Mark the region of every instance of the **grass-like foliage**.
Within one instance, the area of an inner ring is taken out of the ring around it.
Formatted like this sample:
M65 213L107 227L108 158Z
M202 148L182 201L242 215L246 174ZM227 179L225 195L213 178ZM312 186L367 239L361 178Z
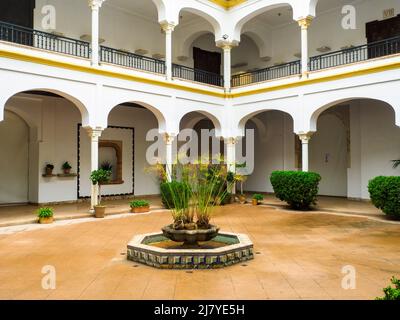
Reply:
M231 182L225 165L218 165L206 164L199 161L198 163L181 165L180 163L174 165L174 174L172 182L161 182L161 193L164 205L171 210L174 222L173 225L175 229L184 229L186 225L191 225L195 224L197 228L204 229L209 229L212 212L215 206L220 205L226 198L233 182ZM160 165L157 169L162 172L158 175L162 177L167 176L164 167Z

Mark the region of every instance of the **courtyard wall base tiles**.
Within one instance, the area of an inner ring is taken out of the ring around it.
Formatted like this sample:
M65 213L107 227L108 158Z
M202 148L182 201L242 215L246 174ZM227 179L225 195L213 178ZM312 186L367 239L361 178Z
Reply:
M237 237L239 243L227 245L221 248L209 249L165 249L145 244L147 238L162 235L159 233L154 233L138 235L133 238L127 245L127 259L136 262L160 269L213 269L226 267L235 264L244 262L254 258L253 249L253 244L247 235L224 232L220 232L220 234Z

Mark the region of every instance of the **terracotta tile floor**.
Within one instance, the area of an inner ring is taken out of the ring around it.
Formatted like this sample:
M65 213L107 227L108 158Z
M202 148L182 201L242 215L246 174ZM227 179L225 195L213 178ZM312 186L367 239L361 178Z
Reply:
M385 216L369 202L354 201L343 198L331 197L319 197L318 204L315 210L333 212L345 214L361 215L365 216L374 217L378 219L385 219ZM16 225L28 224L37 222L37 218L35 213L38 207L33 205L18 205L14 206L0 206L0 227ZM91 217L92 215L89 211L90 206L88 201L79 203L52 205L55 211L55 220L64 220ZM129 199L120 200L104 201L108 208L106 214L119 214L129 212ZM264 204L284 209L288 209L286 205L272 195L265 195ZM138 198L150 200L152 209L158 209L162 208L160 197L154 196L136 197ZM251 201L251 194L248 194L248 200Z
M389 284L389 280L392 275L400 276L400 225L354 217L314 212L306 213L294 213L270 207L255 207L248 205L231 205L216 209L214 220L225 231L247 233L255 244L256 257L245 266L239 265L217 270L196 270L191 273L179 270L160 270L126 261L126 243L136 234L156 231L170 222L170 214L166 211L158 211L145 215L113 216L103 220L87 219L68 224L47 226L38 230L15 231L9 234L0 233L0 299L7 299L372 299L382 294L381 289ZM342 267L348 265L356 267L356 290L345 290L341 288ZM56 267L56 290L42 290L41 283L43 275L41 271L46 264Z

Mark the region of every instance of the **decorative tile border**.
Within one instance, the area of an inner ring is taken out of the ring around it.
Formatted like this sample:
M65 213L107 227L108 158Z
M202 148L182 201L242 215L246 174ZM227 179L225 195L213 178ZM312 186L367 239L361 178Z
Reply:
M169 249L159 248L144 244L146 238L161 235L160 233L154 233L135 236L127 245L127 258L132 261L137 262L161 269L211 269L224 267L249 260L254 259L253 248L253 244L250 240L247 235L222 232L219 234L238 237L239 243L225 246L225 247L213 249Z

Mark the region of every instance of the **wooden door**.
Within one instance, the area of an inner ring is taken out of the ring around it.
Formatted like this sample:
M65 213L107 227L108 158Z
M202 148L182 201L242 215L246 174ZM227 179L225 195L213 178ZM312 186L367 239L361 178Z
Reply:
M196 69L205 71L217 74L220 74L221 70L221 54L217 52L212 52L204 50L194 47L193 50L194 68Z
M373 58L393 54L400 53L400 38L397 40L392 40L375 45L370 43L391 39L396 37L400 37L400 15L389 19L378 21L373 21L366 24L366 36L368 40L369 48L369 58Z

